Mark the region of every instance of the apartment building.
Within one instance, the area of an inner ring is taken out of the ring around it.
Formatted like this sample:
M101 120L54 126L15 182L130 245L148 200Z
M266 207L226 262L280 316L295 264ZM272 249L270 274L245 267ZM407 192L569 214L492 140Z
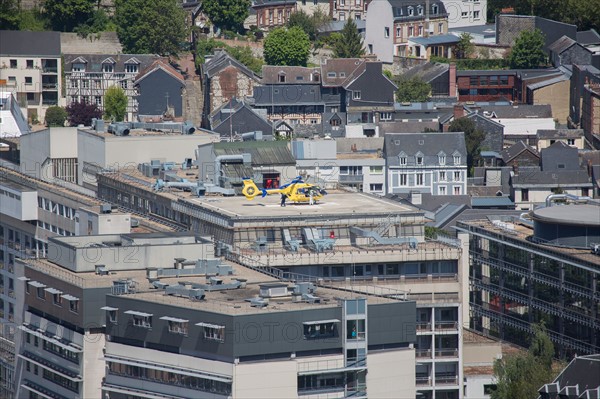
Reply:
M48 240L55 236L75 236L91 234L103 234L115 232L124 233L130 231L131 219L130 214L116 211L101 201L57 185L51 184L4 167L0 167L0 247L0 320L2 327L0 334L1 351L0 358L0 397L11 397L14 393L14 351L15 329L20 317L18 286L16 262L20 259L31 259L48 255Z
M418 356L415 366L415 382L418 392L426 397L462 398L462 365L461 361L463 320L468 320L467 261L466 236L459 236L459 241L441 238L433 241L424 239L424 213L408 206L366 194L330 191L316 206L299 205L279 206L279 198L268 197L250 202L242 197L199 198L183 191L154 192L145 184L139 184L122 172L99 175L99 194L102 198L118 201L127 191L149 200L151 209L188 226L197 233L214 237L220 252L228 259L250 268L256 268L279 278L325 284L342 289L405 297L417 302L417 339L415 346Z
M46 109L50 106L62 105L62 74L60 32L4 31L0 31L0 87L14 94L21 108L27 112L26 117L30 122L37 121L44 121Z
M334 21L343 21L351 19L354 20L365 20L366 18L368 5L372 0L329 0L329 14Z
M16 260L20 270L18 298L21 302L23 318L18 323L15 397L88 398L101 398L101 385L105 372L105 365L102 359L105 345L105 298L108 293L147 288L144 282L147 267L169 264L176 258L203 257L212 246L209 242L185 233L155 233L149 234L106 234L83 237L57 237L49 239L47 257Z
M66 104L79 101L97 105L100 110L104 110L104 95L107 89L113 86L121 87L128 98L126 120L131 121L136 120L138 110L137 91L134 82L139 73L145 70L161 57L155 55L137 54L64 54L64 61L65 70L64 75ZM172 93L173 99L181 93ZM165 96L165 108L169 101Z
M600 242L600 208L597 202L583 200L573 196L562 194L548 197L546 205L516 219L508 219L491 215L486 219L457 223L458 230L469 234L470 278L471 293L470 306L470 326L484 334L526 346L532 330L532 324L543 322L559 356L571 358L575 355L592 354L600 352L600 298L598 289L600 257L593 244Z

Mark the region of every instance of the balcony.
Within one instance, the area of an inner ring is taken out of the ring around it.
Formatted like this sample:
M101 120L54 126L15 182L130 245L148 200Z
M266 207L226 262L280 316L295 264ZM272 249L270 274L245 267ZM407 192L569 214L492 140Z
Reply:
M45 99L42 101L42 105L49 106L59 105L58 104L58 99Z
M437 374L435 377L435 384L438 385L458 385L458 377L457 375L449 374L442 374L444 375Z
M363 181L363 174L357 174L355 175L339 175L339 182L342 183L362 183Z
M419 331L430 331L432 330L432 326L431 322L417 322L416 325L416 330Z
M416 385L419 386L431 386L432 384L432 382L431 377L427 376L421 376L417 375L416 378Z
M436 322L435 325L436 330L457 330L458 328L458 321L439 321L441 322Z
M56 83L42 83L42 90L47 91L47 90L51 90L53 91L58 90L58 84Z
M432 356L432 350L430 349L416 349L415 351L415 355L417 358L426 359L430 359Z
M456 348L440 348L442 349L437 349L435 352L436 358L454 358L458 357L458 349Z
M48 66L44 66L42 69L42 73L45 74L54 74L58 73L58 69L55 65L54 67Z

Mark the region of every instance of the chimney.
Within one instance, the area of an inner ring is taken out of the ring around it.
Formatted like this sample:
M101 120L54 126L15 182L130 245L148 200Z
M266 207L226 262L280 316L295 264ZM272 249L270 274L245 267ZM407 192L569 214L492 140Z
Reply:
M409 198L410 202L414 205L421 205L422 203L422 193L419 191L411 191L409 195L410 195Z
M454 117L455 120L460 118L464 117L464 110L463 105L459 103L460 104L455 104L454 107L453 111Z
M456 78L457 80L456 71L456 64L454 63L450 63L449 66L449 96L452 97L457 97L457 93Z

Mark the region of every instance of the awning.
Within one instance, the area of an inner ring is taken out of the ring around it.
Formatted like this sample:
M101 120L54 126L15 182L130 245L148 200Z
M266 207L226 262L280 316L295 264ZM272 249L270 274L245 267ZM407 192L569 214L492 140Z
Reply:
M195 324L196 326L205 327L216 329L221 329L225 328L225 326L212 324L210 323L201 322Z
M29 281L30 279L28 277L22 276L17 278L19 279L17 280L25 281Z
M116 311L119 309L117 308L116 308L108 306L105 306L100 308L101 310L110 311Z
M142 312L132 310L129 310L124 312L126 314L127 314L144 317L150 317L154 315Z
M45 291L49 292L51 294L62 294L62 291L59 291L58 289L50 287L51 288L45 288Z
M40 282L34 280L32 281L28 281L28 284L37 288L41 288L46 287L46 285Z
M303 325L314 325L323 324L334 323L338 323L341 321L337 319L329 319L325 320L313 321L303 322Z
M74 376L69 375L62 372L40 362L36 360L26 356L22 354L18 354L17 356L38 366L51 372L69 380L75 382L83 382L83 378L80 375Z
M21 384L21 388L22 387L30 391L35 393L39 396L45 399L53 399L53 397L51 396L49 396L34 388L30 386L29 386L25 383L26 384Z
M172 321L172 322L185 323L189 322L189 320L176 318L167 316L162 316L164 317L160 317L161 320Z
M38 337L46 341L54 344L64 349L74 353L82 353L82 349L64 343L55 338L50 337L46 335L41 332L33 330L25 326L19 326L19 330L20 329L28 333Z
M61 296L66 300L71 301L77 301L80 299L77 297L73 296L69 294L65 294Z

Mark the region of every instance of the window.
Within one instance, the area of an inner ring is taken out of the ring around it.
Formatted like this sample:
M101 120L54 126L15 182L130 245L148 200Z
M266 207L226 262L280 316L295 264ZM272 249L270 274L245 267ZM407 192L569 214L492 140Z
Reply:
M345 6L345 0L339 0L340 7L341 6Z
M283 14L282 10L278 10L277 16L278 22L279 23L283 22L282 21L282 16Z
M509 84L508 79L509 81L508 76L500 76L500 84L503 85L507 85Z
M16 59L11 59L10 62L10 68L13 69L17 69L18 66L17 61Z
M208 340L213 340L221 342L224 342L225 336L224 331L225 333L225 327L223 326L205 326L204 329L204 338Z
M34 68L34 64L33 60L26 60L26 68L28 69L32 69Z
M383 121L391 121L392 119L392 113L390 112L381 112L380 115L380 119Z
M400 38L401 36L402 38L402 27L396 27L396 37Z
M390 28L388 27L384 27L384 36L385 38L389 38L390 34Z
M361 91L356 91L356 90L352 92L353 94L353 100L360 100L361 98Z
M400 159L400 165L407 165L407 157L403 156L401 156Z
M85 79L86 80L82 80L82 88L86 89L89 88L89 80Z
M117 320L118 316L117 314L117 310L111 310L108 312L109 322L116 324L117 324Z
M304 340L305 339L309 340L314 339L319 339L331 337L334 337L336 334L335 322L324 321L322 322L309 322L303 323Z
M134 314L133 317L133 325L136 327L146 328L151 329L152 325L152 316L148 315L142 315Z
M454 186L454 195L461 195L461 186Z
M419 155L415 157L416 161L416 164L419 165L423 165L423 156Z
M120 83L121 88L123 89L127 89L128 87L128 81L126 80L122 80Z
M419 186L423 186L424 184L424 174L422 173L418 173L415 175L416 181L416 185Z
M474 19L479 19L480 17L480 11L474 11L473 14Z
M462 157L454 155L456 156L453 156L453 161L455 165L459 165L461 162L461 158Z
M125 71L128 73L137 73L138 71L138 65L136 64L126 64L125 67Z
M418 28L418 36L423 36L423 27L421 24Z
M446 195L446 186L439 186L438 189L438 195Z
M575 139L567 139L567 144L571 146L575 145Z
M442 34L444 31L444 25L443 23L439 23L438 26L438 33Z
M373 192L382 192L383 190L383 184L379 183L380 184L370 184L370 191Z
M432 7L432 14L434 15L438 14L438 6L434 4Z
M60 293L54 293L53 296L53 304L58 306L62 306L62 298Z
M178 321L168 321L168 328L169 332L177 334L186 335L187 337L188 331L188 322Z
M414 34L414 28L411 26L409 26L408 29L408 37L412 37Z
M72 72L84 72L85 70L85 65L82 63L74 63L76 64L72 64Z
M379 174L377 175L383 174L383 166L370 166L369 168L370 174Z
M444 171L439 171L439 181L446 181L446 172Z
M101 96L95 96L95 103L96 105L101 106L102 104L102 100Z
M79 84L78 86L78 80L71 80L71 88L78 88Z
M460 181L461 179L461 175L460 171L455 171L453 175L453 180L456 181Z
M112 73L114 69L112 64L105 63L104 65L103 63L102 69L104 73Z
M408 14L409 16L413 16L414 14L414 8L412 7L408 7Z
M521 192L521 197L522 201L529 201L528 189L522 189Z
M36 101L35 100L35 93L27 93L27 101L30 102Z
M439 155L438 157L438 161L440 165L445 165L446 163L446 156L444 155Z
M31 86L32 84L32 77L25 77L25 85L27 86Z
M278 75L278 82L280 83L284 83L286 82L286 78L285 74L282 74Z
M70 300L69 303L69 309L71 312L78 313L78 300Z
M340 175L354 175L352 176L362 175L362 166L341 166L340 169Z
M339 20L341 21L345 21L345 12L340 12L339 15ZM342 6L344 5L342 4L341 4Z
M418 15L423 15L423 8L422 6L419 6L417 7Z
M461 15L463 18L468 16L468 12L464 11L461 13Z
M45 300L45 292L44 287L37 287L37 295L39 299Z
M399 185L402 186L406 186L408 185L408 181L407 174L400 174Z
M355 15L355 20L361 20L362 18L361 14L357 13Z
M355 6L359 6L360 8L361 4L361 0L355 0Z

